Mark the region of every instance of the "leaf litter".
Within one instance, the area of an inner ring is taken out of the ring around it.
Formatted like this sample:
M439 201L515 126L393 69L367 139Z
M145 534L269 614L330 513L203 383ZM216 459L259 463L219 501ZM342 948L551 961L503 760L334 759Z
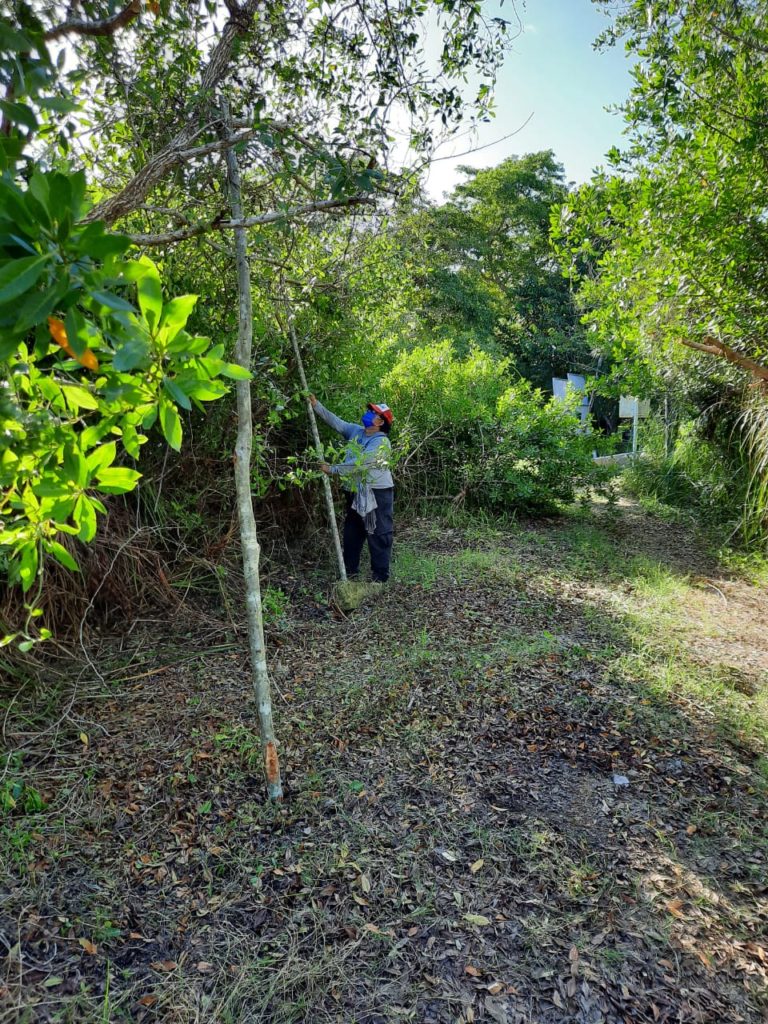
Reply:
M451 587L430 590L427 575L392 584L386 598L348 618L316 605L275 636L282 697L276 706L288 795L279 808L264 802L258 737L244 656L226 647L193 664L188 638L145 633L136 645L168 667L78 701L77 726L44 756L28 755L28 782L47 794L46 814L8 817L3 835L8 870L0 919L6 952L0 1006L28 1021L102 1020L106 998L113 1020L161 1021L222 1020L380 1022L411 1019L430 1024L479 1021L598 1024L764 1021L766 1010L766 816L758 750L722 735L708 709L649 688L616 667L634 641L614 598L620 582L603 581L604 599L572 577L552 582L551 555L574 555L567 529L554 523L480 540L414 528L404 540L413 558L442 559ZM100 653L104 667L111 655L108 639Z

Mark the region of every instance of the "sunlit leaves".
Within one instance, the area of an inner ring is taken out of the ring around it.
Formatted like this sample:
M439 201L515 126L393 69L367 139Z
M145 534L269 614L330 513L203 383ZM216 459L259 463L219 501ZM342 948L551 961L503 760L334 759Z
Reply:
M147 323L150 331L154 330L159 322L163 306L162 299L162 288L158 271L154 264L149 266L151 261L147 260L145 265L147 269L137 284L138 300L141 312Z
M166 399L161 397L159 408L160 423L163 434L170 446L176 450L180 450L182 438L182 428L180 418L175 406Z
M81 224L76 218L84 212L85 183L82 174L35 172L26 186L0 181L0 355L4 360L0 374L0 485L3 495L0 552L7 564L9 580L29 592L41 575L41 553L74 572L78 560L58 538L67 533L84 543L93 539L104 507L97 495L124 495L135 488L142 474L123 461L138 458L146 433L158 417L164 438L177 451L182 445L182 426L178 408L188 411L227 393L219 376L243 377L243 371L222 359L224 349L184 330L197 302L193 294L165 300L158 267L148 258L123 259L129 240L109 233L102 224Z

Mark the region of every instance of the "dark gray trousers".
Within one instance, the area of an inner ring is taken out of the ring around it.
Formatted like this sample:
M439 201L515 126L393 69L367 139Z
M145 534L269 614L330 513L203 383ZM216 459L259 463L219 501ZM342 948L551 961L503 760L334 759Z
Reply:
M348 492L346 496L346 514L343 533L343 553L347 575L351 577L358 574L363 546L367 540L370 553L372 576L375 581L387 582L390 572L390 562L393 538L393 508L394 488L374 488L373 492L377 501L375 533L367 533L363 518L351 507L355 495Z

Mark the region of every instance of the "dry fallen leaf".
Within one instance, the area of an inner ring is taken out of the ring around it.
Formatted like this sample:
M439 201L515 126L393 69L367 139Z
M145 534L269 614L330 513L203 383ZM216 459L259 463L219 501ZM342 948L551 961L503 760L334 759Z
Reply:
M364 893L369 893L371 890L371 882L367 875L361 873L360 880L360 885Z
M153 995L145 995L138 1000L139 1005L149 1007L154 1005L157 1001L158 997Z
M470 870L473 875L477 873L484 865L484 859L480 858L473 863L470 867Z
M698 829L696 825L690 824L686 829L686 833L690 836L696 833Z
M465 969L465 973L473 977L479 977L481 973L479 969L469 964Z
M89 742L88 735L83 732L79 733L79 738L85 747L87 747Z
M501 992L503 988L502 984L498 982L495 982L487 986L487 991L492 995L496 995Z
M87 938L79 938L78 941L84 951L90 955L95 955L97 952L97 946Z
M155 970L165 972L169 972L175 970L178 966L177 962L169 960L157 961L150 963L150 967Z
M685 915L682 912L683 901L679 899L675 899L667 902L666 905L667 910L677 918L684 918Z
M196 964L196 968L199 972L203 973L210 972L213 968L214 965L211 962L201 961Z

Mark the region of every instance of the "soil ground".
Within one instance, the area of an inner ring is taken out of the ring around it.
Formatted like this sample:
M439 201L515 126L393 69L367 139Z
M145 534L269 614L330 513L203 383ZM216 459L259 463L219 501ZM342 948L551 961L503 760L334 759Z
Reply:
M286 798L280 807L265 803L243 630L195 618L140 624L122 639L105 636L80 674L77 687L17 695L5 710L5 739L13 753L1 784L17 803L0 818L3 879L0 883L0 1020L9 1021L271 1022L577 1024L754 1024L768 1020L766 737L768 714L768 592L721 569L683 527L662 523L625 502L615 514L599 508L537 525L447 527L417 522L398 537L394 579L380 598L349 617L329 607L317 565L271 575L269 642Z

